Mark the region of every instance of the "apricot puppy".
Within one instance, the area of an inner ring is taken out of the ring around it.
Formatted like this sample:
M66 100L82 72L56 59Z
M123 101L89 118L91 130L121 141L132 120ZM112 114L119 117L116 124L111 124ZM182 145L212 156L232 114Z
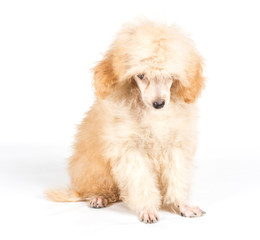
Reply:
M163 205L185 217L199 217L205 213L199 208L188 206L187 201L191 181L192 161L195 153L197 142L197 111L196 100L199 96L204 85L204 79L202 73L202 58L197 51L192 41L177 27L147 21L124 25L104 57L94 69L94 83L96 99L94 104L78 128L74 150L68 168L71 180L70 188L64 191L60 190L51 190L47 192L48 197L55 201L77 201L86 200L90 202L90 206L96 208L106 207L108 203L122 201L131 209L139 214L140 220L146 223L152 223L158 221L158 211Z

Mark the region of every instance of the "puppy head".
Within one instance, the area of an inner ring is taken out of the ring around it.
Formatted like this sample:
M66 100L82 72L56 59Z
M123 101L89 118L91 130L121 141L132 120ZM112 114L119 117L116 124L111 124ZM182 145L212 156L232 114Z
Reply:
M204 84L204 79L202 75L202 58L198 53L192 41L180 30L176 27L146 21L141 23L125 25L117 36L110 49L103 59L94 69L94 84L96 91L96 95L101 98L105 98L125 83L133 81L140 91L140 95L143 102L146 106L155 109L160 109L165 107L171 101L182 101L189 103L196 101Z

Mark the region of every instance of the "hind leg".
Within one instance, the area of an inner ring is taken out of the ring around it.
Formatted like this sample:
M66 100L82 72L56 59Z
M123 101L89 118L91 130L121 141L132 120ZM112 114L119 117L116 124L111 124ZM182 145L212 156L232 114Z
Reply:
M119 192L117 187L111 174L111 169L109 164L103 161L101 157L96 155L94 159L92 159L86 154L79 156L73 156L70 163L69 169L71 180L71 186L74 191L77 192L81 199L85 200L90 202L90 207L99 208L107 206L108 203L119 201Z

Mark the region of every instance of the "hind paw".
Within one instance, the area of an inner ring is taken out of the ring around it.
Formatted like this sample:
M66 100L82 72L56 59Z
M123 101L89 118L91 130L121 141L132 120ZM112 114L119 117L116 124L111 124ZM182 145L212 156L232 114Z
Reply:
M89 206L93 208L103 208L107 206L108 204L108 200L102 196L97 196L90 198L89 202Z

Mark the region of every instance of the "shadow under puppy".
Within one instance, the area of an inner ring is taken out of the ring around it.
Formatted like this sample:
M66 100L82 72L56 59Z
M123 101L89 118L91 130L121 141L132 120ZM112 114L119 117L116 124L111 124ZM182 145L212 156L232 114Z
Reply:
M204 79L202 75L202 58L197 51L192 41L181 30L176 27L148 21L124 25L101 62L94 69L94 82L96 97L94 104L78 128L74 149L68 168L71 180L71 186L66 190L49 190L46 196L55 201L79 201L86 200L90 202L90 206L97 208L105 207L108 203L122 201L126 203L128 207L138 213L140 220L146 223L152 223L158 220L158 211L160 207L165 207L186 217L201 217L204 213L200 208L187 205L187 200L191 181L192 161L195 153L197 142L197 107L195 102L204 86Z

